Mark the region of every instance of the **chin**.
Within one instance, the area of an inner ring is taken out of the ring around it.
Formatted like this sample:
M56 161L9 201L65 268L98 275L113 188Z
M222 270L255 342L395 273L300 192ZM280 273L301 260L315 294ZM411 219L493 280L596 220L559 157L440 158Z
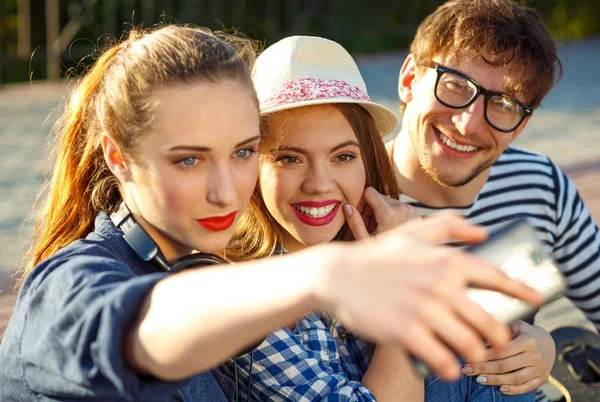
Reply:
M331 234L321 233L318 235L300 237L299 241L307 246L310 246L325 243L331 242L334 239L337 232Z
M216 235L212 238L198 241L194 248L196 250L205 253L209 254L213 254L221 251L226 248L229 242L232 233L227 233L227 235L221 235L223 236Z
M476 178L483 172L492 165L481 165L476 168L469 171L457 172L437 172L436 170L434 180L446 187L461 187L469 183Z
M454 188L461 187L469 183L473 178L471 177L450 177L442 175L436 174L429 174L433 181L439 185L443 187L450 188Z
M305 240L307 241L301 240L301 243L308 247L308 246L312 246L320 244L329 242L331 240L321 239L313 239L309 240Z

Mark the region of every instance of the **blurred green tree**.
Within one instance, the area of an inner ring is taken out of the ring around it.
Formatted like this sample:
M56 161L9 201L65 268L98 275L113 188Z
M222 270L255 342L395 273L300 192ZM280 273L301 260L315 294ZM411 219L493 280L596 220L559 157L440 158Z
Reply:
M236 29L269 44L285 36L298 33L328 37L342 43L350 52L363 53L392 51L407 48L420 21L444 0L400 0L394 1L370 0L367 10L363 0L120 0L0 0L0 83L46 78L47 40L46 25L48 12L47 5L58 4L58 25L61 31L60 68L63 74L71 69L79 72L86 65L78 63L110 38L119 37L133 25L151 26L157 23L191 23L215 29ZM554 36L560 40L572 40L600 34L600 8L597 0L521 0L518 2L537 9ZM18 40L25 40L18 33L18 12L24 1L29 5L30 32L27 36L30 51L27 55L19 54Z

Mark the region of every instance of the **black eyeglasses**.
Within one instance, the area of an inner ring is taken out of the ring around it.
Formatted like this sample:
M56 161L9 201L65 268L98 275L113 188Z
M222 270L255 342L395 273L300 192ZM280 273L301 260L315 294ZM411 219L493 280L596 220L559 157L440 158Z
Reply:
M436 99L442 104L450 108L457 109L465 108L472 104L481 93L485 96L484 111L484 116L489 125L499 131L508 133L516 130L521 123L533 112L533 109L516 99L510 97L502 93L490 91L484 88L471 78L461 72L442 66L433 64L429 65L426 64L423 66L434 69L437 73L437 77L434 92Z

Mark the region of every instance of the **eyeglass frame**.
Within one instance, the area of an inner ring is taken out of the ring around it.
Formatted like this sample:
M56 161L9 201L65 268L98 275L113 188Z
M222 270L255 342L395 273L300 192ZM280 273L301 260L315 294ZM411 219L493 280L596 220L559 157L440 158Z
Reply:
M434 63L424 63L423 66L434 70L437 74L434 90L434 95L438 102L447 107L454 109L462 109L470 106L482 93L484 96L484 117L486 121L492 128L505 133L509 133L515 131L523 122L523 121L533 113L533 108L518 100L503 93L489 90L477 83L474 79L459 71ZM438 85L442 76L445 73L449 73L457 75L465 79L474 85L476 89L476 92L472 98L465 104L461 106L453 106L443 101L439 98L437 93ZM492 96L501 96L510 100L522 107L524 112L520 119L512 129L508 130L499 128L495 124L491 123L487 115L488 103Z

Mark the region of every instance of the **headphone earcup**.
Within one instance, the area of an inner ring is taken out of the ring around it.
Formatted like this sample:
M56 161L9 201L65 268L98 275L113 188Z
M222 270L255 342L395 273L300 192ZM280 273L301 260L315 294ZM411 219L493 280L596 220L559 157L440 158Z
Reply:
M194 253L181 257L174 261L171 265L171 272L178 272L184 269L193 268L198 268L211 265L222 264L226 264L229 262L216 255L203 253Z

